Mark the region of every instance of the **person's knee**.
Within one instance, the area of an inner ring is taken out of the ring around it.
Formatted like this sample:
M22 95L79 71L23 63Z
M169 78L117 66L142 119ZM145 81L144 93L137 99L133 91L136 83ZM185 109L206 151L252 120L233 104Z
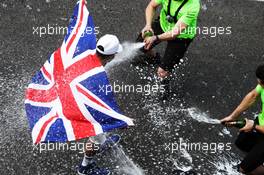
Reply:
M167 77L169 75L164 74L160 74L158 73L159 78L162 78L163 79Z
M165 78L169 76L169 72L165 70L160 67L159 66L157 73L159 77L164 79Z
M248 152L249 150L246 145L246 144L245 140L241 137L238 137L235 142L236 147L245 152Z
M242 144L243 142L239 139L236 139L235 144L240 150L242 146Z

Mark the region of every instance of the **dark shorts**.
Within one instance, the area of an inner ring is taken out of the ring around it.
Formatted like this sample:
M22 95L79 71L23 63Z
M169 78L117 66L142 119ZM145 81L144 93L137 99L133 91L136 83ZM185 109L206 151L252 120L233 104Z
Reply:
M238 137L235 143L238 148L247 153L247 154L243 161L241 162L240 167L247 173L249 173L253 171L264 163L264 134L263 134L256 132L244 133L246 132L241 132Z
M174 67L177 63L178 64L183 57L193 39L183 39L177 38L177 39L169 41L167 41L167 44L166 49L164 55L161 59L161 63L158 66L167 71L171 71ZM156 19L152 24L152 29L154 30L154 34L157 35L164 33L160 25L159 19ZM143 42L143 39L140 33L140 35L137 40L139 42ZM154 43L152 47L152 48L159 44L160 43Z

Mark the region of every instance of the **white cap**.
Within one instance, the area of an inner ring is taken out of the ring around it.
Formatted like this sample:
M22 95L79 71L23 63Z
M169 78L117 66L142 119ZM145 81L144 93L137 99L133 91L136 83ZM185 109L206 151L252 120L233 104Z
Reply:
M115 35L105 34L107 35L105 35L98 40L97 45L97 46L96 50L100 53L104 55L111 55L119 53L123 51L123 48L118 39ZM102 48L98 47L101 46Z

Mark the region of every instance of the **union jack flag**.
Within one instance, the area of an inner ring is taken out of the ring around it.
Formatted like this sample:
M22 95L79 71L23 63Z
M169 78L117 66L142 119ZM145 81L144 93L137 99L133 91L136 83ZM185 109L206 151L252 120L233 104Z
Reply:
M32 133L33 142L36 144L43 142L64 142L77 140L97 135L101 133L110 131L117 128L122 128L133 124L133 120L121 114L112 92L107 94L98 88L103 87L110 86L105 70L95 53L96 45L96 39L92 17L90 16L85 4L85 0L80 0L75 7L68 28L68 32L61 47L51 55L50 59L46 61L43 67L33 76L32 81L27 88L26 93L25 107ZM93 32L88 32L87 28L93 29Z

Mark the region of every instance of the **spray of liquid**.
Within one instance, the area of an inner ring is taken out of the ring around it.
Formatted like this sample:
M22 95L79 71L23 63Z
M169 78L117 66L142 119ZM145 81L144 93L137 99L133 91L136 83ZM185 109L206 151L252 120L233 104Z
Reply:
M218 158L217 162L211 162L215 167L216 168L216 172L214 172L214 174L219 175L225 174L228 175L239 175L241 174L237 171L236 167L239 163L241 161L234 159L229 160L231 159L229 158L223 157L219 159Z
M140 49L141 48L146 44L144 43L136 43L126 42L122 44L123 48L123 51L115 56L115 58L105 66L105 69L108 71L115 66L119 65L121 63L126 61L130 61L136 56Z
M196 108L188 108L187 111L190 117L199 122L202 122L212 124L221 124L220 120L216 119L214 119L210 118L207 114L201 112Z
M145 175L144 170L143 170L132 161L125 153L121 147L117 146L113 147L111 152L112 156L110 157L115 157L115 161L117 162L118 166L116 167L117 171L117 174L134 175Z
M172 161L173 165L175 168L175 169L180 170L184 172L187 172L191 170L193 168L190 166L184 165L182 162L177 160L178 159L170 158L169 161Z

